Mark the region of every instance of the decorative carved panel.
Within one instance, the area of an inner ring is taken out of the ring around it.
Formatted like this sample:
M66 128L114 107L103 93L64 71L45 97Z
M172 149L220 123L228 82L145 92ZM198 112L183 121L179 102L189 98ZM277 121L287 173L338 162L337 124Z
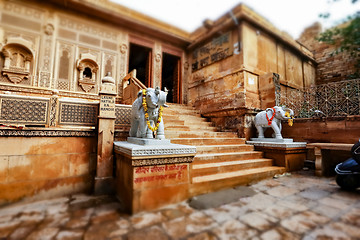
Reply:
M17 124L33 124L42 125L47 124L48 119L48 115L49 99L43 99L27 97L26 98L18 97L0 96L0 122L6 123Z
M281 105L285 105L293 110L297 118L324 117L346 116L353 115L360 115L360 79L356 79L324 84L302 89L282 88L282 91L276 92L280 100Z
M73 58L74 50L74 46L70 44L63 42L58 41L57 44L57 52L60 53L56 55L57 59L56 60L56 70L54 74L56 78L56 80L54 84L54 88L61 90L72 91L74 90L74 86L75 82L73 79L73 73L74 75L73 68L74 61Z
M61 16L60 23L60 27L64 28L78 32L86 33L92 36L94 36L104 38L111 41L116 41L117 39L117 34L114 32L104 28L104 27L97 26L93 25L88 22L79 21L78 19L70 18L67 16Z
M12 1L5 1L4 6L4 11L7 13L12 14L17 16L21 16L29 20L29 19L40 22L42 21L44 16L44 12L38 9L33 8L27 5L26 6L23 4L18 4Z
M116 104L115 107L115 117L116 115L115 125L116 127L121 126L130 126L131 122L130 123L131 113L131 106L121 105Z
M98 112L98 104L76 103L64 102L60 102L59 111L59 124L62 125L78 125L95 126L97 122Z
M51 69L52 61L51 52L53 45L53 41L54 43L53 37L54 25L50 23L49 23L45 25L44 29L44 33L42 41L43 41L42 46L42 62L39 83L38 83L40 87L44 87L49 88L51 85Z

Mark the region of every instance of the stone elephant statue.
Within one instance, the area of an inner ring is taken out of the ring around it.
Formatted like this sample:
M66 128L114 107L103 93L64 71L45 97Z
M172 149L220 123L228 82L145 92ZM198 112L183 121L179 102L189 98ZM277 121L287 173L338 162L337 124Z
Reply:
M166 103L167 92L161 91L159 87L154 88L149 88L142 90L138 92L137 98L132 105L131 118L131 126L129 134L130 137L147 138L153 138L156 131L156 139L165 139L164 128L164 122L162 116L162 107L166 106L165 101ZM144 103L146 107L144 109Z
M255 126L258 132L258 138L264 138L264 129L271 127L274 131L275 137L277 139L283 139L281 132L282 127L281 124L281 120L286 120L293 119L294 113L290 108L276 106L272 108L267 108L267 109L258 113L255 117Z

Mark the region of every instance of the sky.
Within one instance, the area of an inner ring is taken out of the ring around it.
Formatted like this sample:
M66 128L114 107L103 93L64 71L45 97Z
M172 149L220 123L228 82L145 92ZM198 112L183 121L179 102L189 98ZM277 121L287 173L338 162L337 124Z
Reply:
M321 23L325 29L340 23L349 15L354 13L360 10L360 0L355 4L351 4L351 0L339 0L335 2L331 0L240 0L148 0L110 0L132 9L190 32L201 26L204 19L208 19L215 20L240 3L244 3L269 21L280 30L289 33L294 39L298 38L303 30L317 21ZM328 12L332 15L328 20L319 18L320 13Z

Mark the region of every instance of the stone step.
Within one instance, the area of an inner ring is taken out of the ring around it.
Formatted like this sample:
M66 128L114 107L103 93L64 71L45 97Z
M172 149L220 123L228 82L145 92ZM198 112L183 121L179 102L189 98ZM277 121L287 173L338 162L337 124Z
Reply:
M271 167L265 167L249 169L242 170L230 172L213 174L211 175L199 176L192 178L192 183L190 186L190 195L194 196L232 187L239 185L245 185L250 183L259 181L265 178L269 178L281 173L285 172L285 168L281 167L269 166Z
M215 174L219 173L223 173L236 171L241 170L253 168L258 168L272 166L273 164L273 160L271 159L252 159L248 160L228 161L223 162L207 163L206 164L202 163L192 163L191 177L195 177Z
M188 126L191 125L208 126L212 126L213 128L214 124L211 122L209 122L205 120L200 118L199 119L195 119L177 118L170 118L164 117L164 121L170 123L173 121L181 121L185 122L183 124Z
M172 115L179 114L186 115L199 116L200 118L200 111L192 109L173 109L165 108L163 112L164 115Z
M181 117L179 116L185 117L189 116L192 117L196 117L201 118L201 115L200 114L196 112L192 112L191 110L187 111L188 110L184 111L165 111L163 112L163 116L170 117Z
M190 131L200 131L207 132L209 131L214 132L217 130L216 127L200 124L202 125L197 124L185 125L180 124L176 124L172 123L173 122L167 123L165 121L165 129L174 130L178 131L178 130L182 131L180 130L186 131L187 128Z
M207 145L226 145L241 144L245 144L245 139L243 138L172 138L171 141L172 143L179 144L190 145L194 146Z
M207 119L199 117L193 116L188 116L190 115L185 116L175 115L168 116L164 114L163 117L164 117L164 121L178 120L182 120L186 123L185 124L193 123L197 123L201 124L206 123L213 124L207 120Z
M201 154L196 154L193 161L194 165L195 164L214 163L224 161L235 161L242 160L259 159L263 157L263 153L262 152L254 151L248 151L246 152L239 152L221 153Z
M191 130L189 126L181 125L170 125L166 123L165 124L165 131L189 131Z
M184 120L172 119L173 120L167 119L165 117L164 122L165 127L174 125L179 126L185 126L185 122Z
M245 144L235 144L231 145L210 145L196 146L197 155L198 154L213 153L219 153L238 152L252 151L254 150L254 146Z
M183 104L171 103L166 103L169 107L165 109L188 109L197 110L193 107L188 105Z
M174 126L178 125L187 126L199 129L205 128L203 129L207 130L207 127L212 127L212 128L217 130L211 122L204 122L187 120L169 119L164 118L164 122L165 126Z
M167 130L165 127L165 133L166 137L171 139L174 138L208 138L212 137L229 138L235 138L237 137L235 134L235 137L232 133L224 132L216 132L198 131L200 130L194 131L173 131Z

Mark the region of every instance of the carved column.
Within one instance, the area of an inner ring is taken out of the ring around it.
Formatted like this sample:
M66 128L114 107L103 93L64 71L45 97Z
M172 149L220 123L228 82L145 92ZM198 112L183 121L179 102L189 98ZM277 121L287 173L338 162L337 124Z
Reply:
M100 97L100 102L98 122L98 138L97 161L97 165L94 190L94 193L99 195L104 194L109 194L114 191L113 166L113 142L114 138L115 114L115 101L116 91L115 80L108 73L102 80L100 91L99 93Z

